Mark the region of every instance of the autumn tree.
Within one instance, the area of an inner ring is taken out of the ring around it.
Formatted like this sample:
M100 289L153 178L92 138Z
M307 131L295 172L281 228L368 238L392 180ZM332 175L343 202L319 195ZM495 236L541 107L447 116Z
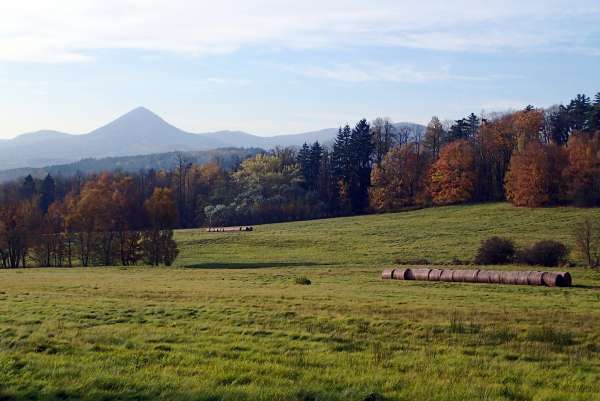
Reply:
M38 238L33 247L33 252L34 258L39 266L56 267L63 266L66 262L70 268L72 261L71 256L71 248L72 242L67 237L65 219L64 203L59 201L51 204L41 219L41 221L38 233Z
M431 155L434 160L437 159L441 148L445 140L445 131L442 124L438 118L439 117L434 116L428 124L423 142L423 145L425 148Z
M472 144L466 140L458 140L449 144L442 149L439 158L433 165L431 171L429 189L432 200L436 204L440 205L464 202L471 200L475 189L475 156Z
M396 130L391 119L379 117L372 121L371 125L370 125L372 141L374 152L374 160L375 164L380 165L384 157L396 142Z
M167 188L155 188L153 195L143 204L148 217L149 229L143 233L142 246L144 250L144 256L148 264L156 266L163 264L168 266L172 264L179 252L176 243L173 238L173 228L176 224L178 216L177 208L171 190Z
M516 138L516 145L518 150L524 149L529 143L536 142L540 142L540 137L544 124L544 111L529 107L524 110L516 113L513 117L514 131Z
M600 132L593 135L578 133L571 136L568 143L567 147L568 167L564 170L564 174L566 189L566 194L569 200L580 206L595 206L600 205Z
M520 151L513 154L506 177L506 189L507 199L517 206L534 207L543 206L558 202L561 196L562 178L562 172L567 162L563 149L553 144L543 145L538 142L531 142Z
M504 187L505 175L513 152L516 146L516 139L514 125L514 115L508 114L488 119L481 125L474 139L474 147L476 155L476 166L475 166L477 177L476 182L475 199L480 201L501 200L505 199Z
M419 151L419 147L414 143L395 146L384 158L381 165L377 165L373 168L371 177L372 187L370 191L371 207L377 211L391 211L414 205L421 202L425 186L424 181L430 159L427 154Z
M41 218L36 199L24 200L6 205L0 210L0 256L4 267L14 268L27 266L27 259L29 251L36 240Z

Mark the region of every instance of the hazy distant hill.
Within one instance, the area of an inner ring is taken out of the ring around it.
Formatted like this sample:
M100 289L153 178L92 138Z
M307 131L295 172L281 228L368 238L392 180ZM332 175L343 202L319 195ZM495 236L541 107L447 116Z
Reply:
M43 178L48 174L55 176L70 176L80 173L84 175L108 171L136 172L142 170L172 170L176 165L178 156L183 156L185 160L197 164L202 164L218 160L221 165L226 168L235 167L240 161L265 151L258 148L220 148L215 150L180 152L172 152L144 155L101 158L102 159L85 159L71 163L38 168L27 167L0 171L0 183L20 179L30 174L35 178Z
M89 158L99 158L154 154L176 151L197 151L228 147L269 149L278 146L299 146L306 142L318 141L324 143L332 142L338 129L332 128L292 135L281 135L270 137L262 137L239 131L223 131L211 133L195 134L186 132L168 123L148 109L140 107L129 112L110 123L87 134L74 135L53 131L40 131L22 135L10 140L0 140L0 170L28 167L41 167L60 164L66 164ZM402 123L397 125L423 129L420 125Z

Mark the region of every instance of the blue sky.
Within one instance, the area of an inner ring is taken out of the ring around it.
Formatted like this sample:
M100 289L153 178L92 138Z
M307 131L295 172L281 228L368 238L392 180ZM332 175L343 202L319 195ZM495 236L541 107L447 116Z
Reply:
M314 1L260 0L233 1L133 0L22 0L0 2L0 138L9 138L25 132L48 128L73 133L87 132L138 106L146 106L178 127L195 133L234 128L261 135L303 132L386 115L396 121L427 122L433 114L443 119L457 119L467 114L517 109L530 104L545 106L567 101L577 93L593 94L600 91L600 0L561 1L474 1L328 0Z

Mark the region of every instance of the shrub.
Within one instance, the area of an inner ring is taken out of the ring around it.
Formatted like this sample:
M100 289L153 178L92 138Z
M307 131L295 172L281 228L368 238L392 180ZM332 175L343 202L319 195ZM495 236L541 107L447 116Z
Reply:
M496 264L505 264L511 262L515 254L515 247L512 241L508 239L495 236L481 242L474 263L485 265Z
M295 279L295 283L299 285L312 285L311 280L306 277L302 276L304 277L298 277Z
M544 240L536 243L532 246L524 249L518 252L518 260L522 263L533 265L538 265L548 267L555 267L563 264L567 262L568 248L560 242L552 240Z

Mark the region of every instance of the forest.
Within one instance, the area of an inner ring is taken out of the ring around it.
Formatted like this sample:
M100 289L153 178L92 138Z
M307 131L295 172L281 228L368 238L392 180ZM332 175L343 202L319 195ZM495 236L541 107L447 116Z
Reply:
M171 264L177 255L177 245L173 239L173 229L203 226L245 225L397 211L430 206L506 200L519 207L540 207L568 204L585 207L600 206L600 92L593 99L579 94L567 104L541 109L530 106L518 111L477 116L473 113L458 121L443 121L433 116L425 132L397 130L389 119L361 120L353 127L342 126L332 146L317 143L306 144L299 149L281 148L248 156L234 165L224 165L218 160L201 164L195 163L182 154L175 154L175 168L69 176L48 175L43 179L28 177L0 185L0 266L7 268L38 266L134 265L142 262L150 265Z

